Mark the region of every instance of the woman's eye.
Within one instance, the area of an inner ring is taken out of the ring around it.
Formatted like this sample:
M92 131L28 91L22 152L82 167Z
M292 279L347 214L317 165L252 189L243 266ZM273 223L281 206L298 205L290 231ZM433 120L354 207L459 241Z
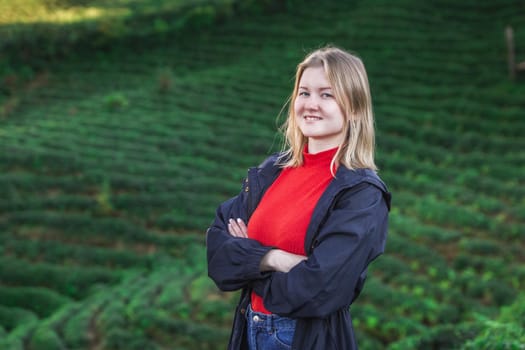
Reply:
M333 95L329 93L323 93L321 96L325 98L329 98L333 97Z
M299 96L309 96L309 93L305 91L301 91L303 92L299 92Z

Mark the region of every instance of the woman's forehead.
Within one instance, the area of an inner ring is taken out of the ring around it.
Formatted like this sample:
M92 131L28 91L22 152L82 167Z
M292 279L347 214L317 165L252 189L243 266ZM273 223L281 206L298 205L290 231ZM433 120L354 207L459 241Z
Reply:
M328 79L325 71L322 66L317 66L315 67L307 67L302 73L301 77L299 81L299 87L308 87L323 88L330 89L331 85Z

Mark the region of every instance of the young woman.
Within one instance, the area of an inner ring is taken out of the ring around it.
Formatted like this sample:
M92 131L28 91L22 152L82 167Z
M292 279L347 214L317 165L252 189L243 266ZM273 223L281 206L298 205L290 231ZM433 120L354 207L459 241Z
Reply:
M374 160L374 124L368 78L362 61L357 57L336 47L325 47L309 54L297 67L295 85L291 96L288 117L284 127L286 143L284 151L270 157L259 166L250 169L240 194L220 205L214 221L207 232L207 255L209 275L222 291L242 290L241 298L235 314L229 349L296 349L345 350L357 348L349 307L362 290L370 262L384 251L387 232L390 193L377 175Z

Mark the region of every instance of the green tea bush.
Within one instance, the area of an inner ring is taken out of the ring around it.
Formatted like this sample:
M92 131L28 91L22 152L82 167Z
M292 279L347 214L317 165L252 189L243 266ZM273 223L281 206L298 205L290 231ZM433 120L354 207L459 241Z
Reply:
M458 325L444 325L428 329L418 334L403 338L401 340L391 343L388 347L389 350L395 350L412 349L416 350L437 349L459 349L463 342L476 334L476 328L469 324L460 324Z
M0 61L0 79L5 75L4 71L15 71L16 77L22 69L38 70L45 69L46 65L54 59L92 51L128 46L134 46L137 39L148 37L163 41L167 35L182 35L195 30L202 30L233 16L256 12L260 14L268 9L285 9L282 1L267 0L263 3L252 1L248 2L232 0L208 1L164 1L155 4L150 1L137 2L120 8L121 15L112 15L112 6L101 6L98 10L100 16L93 20L86 16L87 11L81 6L68 7L69 14L74 20L64 24L55 18L62 6L55 3L49 6L48 2L24 0L24 6L7 2L0 7L0 11L8 21L2 34L4 38L1 49L7 57ZM29 14L36 19L48 18L48 23L31 23L31 19L26 24L16 24L17 20ZM27 8L26 14L17 13L16 8Z
M51 209L65 211L78 210L76 211L95 210L95 201L90 198L77 195L63 195L55 198L46 198L40 197L26 198L22 200L18 200L0 201L0 208L4 211L21 211L22 209L31 210L42 210Z
M4 349L17 350L25 350L23 339L11 336L9 337L4 337L0 338L0 348Z
M108 302L98 315L98 316L95 322L97 330L102 333L107 333L111 329L122 329L126 327L127 322L125 314L125 305L123 301L119 298L113 297L110 304Z
M37 327L39 321L33 320L29 320L29 321L21 325L15 329L5 338L0 338L0 348L4 349L21 350L26 350L26 341L30 339L32 334L34 334L34 331Z
M39 326L32 335L28 345L28 350L65 350L66 348L61 340L54 330L49 328L45 326Z
M142 336L142 334L135 334L127 329L123 329L116 327L111 327L105 335L104 340L102 344L103 348L118 350L160 350L161 348L153 342Z
M71 299L52 290L44 288L24 287L0 287L0 299L2 304L14 307L24 308L32 311L40 317L45 317L50 315L60 307L70 302Z
M51 263L60 265L65 263L86 266L104 266L113 269L123 269L133 267L147 267L151 265L154 257L149 255L142 255L126 250L116 250L112 248L102 248L74 245L76 244L67 244L60 242L17 239L12 237L4 242L5 248L10 254L26 260L38 261L42 260Z
M97 303L86 303L76 312L67 319L61 326L61 330L63 341L68 348L81 349L88 348L91 340L92 340L92 334L93 330L90 328L92 319L98 312L101 306Z
M385 254L382 258L375 262L371 269L374 275L381 276L381 279L386 282L390 282L395 277L410 271L410 267L408 265L406 261L403 261L397 258L392 254Z
M99 218L95 219L91 216L79 214L60 215L56 213L52 214L45 212L22 211L11 214L10 221L13 224L19 224L26 227L39 226L47 227L51 231L55 231L66 233L81 240L90 238L96 240L96 239L111 241L121 240L139 243L152 243L169 242L173 240L173 237L157 237L151 234L142 227L138 227L126 221L113 218Z
M479 318L479 326L480 330L475 337L465 342L461 349L464 350L493 350L517 350L525 348L525 298L522 294L510 305L503 308L501 314L496 320L492 320L482 317Z
M38 320L37 316L34 312L27 310L24 306L24 308L17 307L12 305L8 306L4 306L3 303L6 301L2 301L2 305L0 305L0 326L4 332L9 331L9 332L16 328L17 326L29 323Z
M512 285L498 278L494 277L489 274L480 278L476 274L472 268L468 268L458 275L457 284L462 289L466 296L473 298L481 299L486 303L490 305L501 306L505 305L512 301L516 296L516 291L512 286Z
M61 151L42 152L42 150L36 150L30 151L19 148L12 148L7 147L4 152L0 153L0 166L7 168L24 169L36 171L40 174L59 176L60 175L70 175L81 170L82 168L79 162L71 155L66 156Z
M497 255L501 253L501 249L498 244L491 240L471 238L467 239L462 239L459 243L459 247L469 252L470 253L484 255Z
M118 110L128 106L129 104L129 100L124 93L119 92L115 92L108 95L104 97L104 103L107 108L112 111Z
M383 343L380 341L369 336L365 333L360 331L360 329L356 329L355 331L355 335L359 345L359 348L363 350L372 350L383 349L384 347Z
M174 347L181 346L195 347L197 349L205 349L212 346L219 339L226 340L229 334L230 329L219 329L215 327L200 323L195 323L189 319L183 320L171 317L160 311L156 312L149 310L143 310L137 319L141 324L146 325L145 333L154 334L160 332L171 335Z
M231 325L232 317L232 310L234 310L235 305L234 307L233 303L215 299L207 300L202 301L195 312L195 319L198 321L213 323L221 326L227 329Z
M54 303L48 305L59 306L61 302L65 302L68 298L80 298L89 295L89 288L98 283L112 284L118 281L120 277L118 272L100 268L81 268L56 266L49 264L38 264L34 265L9 258L0 258L0 277L3 281L7 281L11 284L26 286L36 286L49 288L49 292L45 289L39 291L35 291L36 295L42 293L43 298L49 297ZM6 293L16 299L18 297L7 289L2 289L2 293ZM33 293L31 287L28 287L27 293ZM44 312L50 311L48 308L41 311ZM26 298L20 301L26 303Z

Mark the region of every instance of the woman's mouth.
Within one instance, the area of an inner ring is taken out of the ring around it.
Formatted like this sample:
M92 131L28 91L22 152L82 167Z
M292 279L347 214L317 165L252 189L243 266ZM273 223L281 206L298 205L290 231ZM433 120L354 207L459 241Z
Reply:
M306 121L313 121L322 120L322 118L318 116L311 115L308 115L304 116L304 118Z

